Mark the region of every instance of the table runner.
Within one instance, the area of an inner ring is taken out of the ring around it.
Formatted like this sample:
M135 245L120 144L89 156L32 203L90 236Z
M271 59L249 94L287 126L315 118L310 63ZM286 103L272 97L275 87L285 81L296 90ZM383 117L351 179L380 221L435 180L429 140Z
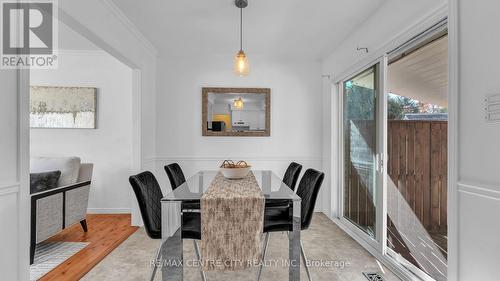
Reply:
M203 270L237 270L247 268L256 262L260 261L261 255L263 223L265 199L252 171L243 179L235 180L227 179L219 172L201 198L201 248L203 263Z

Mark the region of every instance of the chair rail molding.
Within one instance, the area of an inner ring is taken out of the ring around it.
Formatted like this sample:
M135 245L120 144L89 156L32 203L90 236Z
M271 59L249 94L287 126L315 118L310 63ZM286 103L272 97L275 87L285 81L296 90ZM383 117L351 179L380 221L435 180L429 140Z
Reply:
M155 162L162 161L160 162L177 161L219 161L224 160L228 157L236 159L241 159L251 161L316 161L321 162L327 159L326 157L320 156L315 157L293 156L249 156L234 155L230 156L223 156L219 157L213 156L168 156L154 157L145 159L145 162Z
M482 197L486 199L495 200L500 200L500 186L494 187L496 186L491 185L481 184L472 184L460 182L458 184L458 192L463 193L467 193L473 195Z
M9 184L0 184L0 196L3 196L8 195L14 193L18 193L20 189L20 183L11 183Z

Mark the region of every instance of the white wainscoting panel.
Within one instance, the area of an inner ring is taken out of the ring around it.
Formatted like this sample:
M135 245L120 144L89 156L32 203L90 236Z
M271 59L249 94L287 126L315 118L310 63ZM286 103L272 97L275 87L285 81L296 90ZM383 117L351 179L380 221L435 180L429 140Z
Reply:
M0 250L0 269L6 269L4 270L0 270L1 274L0 280L18 280L17 271L18 263L19 261L16 254L18 251L18 229L19 219L17 210L18 208L18 204L19 184L8 184L0 186Z
M485 281L492 281L499 280L498 268L500 263L500 188L463 184L459 183L458 186L458 225L459 229L458 246L460 265L458 275L460 281L478 280Z

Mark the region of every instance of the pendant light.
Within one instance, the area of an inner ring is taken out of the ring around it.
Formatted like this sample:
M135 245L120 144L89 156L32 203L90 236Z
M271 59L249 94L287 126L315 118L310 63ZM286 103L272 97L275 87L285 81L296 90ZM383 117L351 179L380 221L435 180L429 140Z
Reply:
M243 101L241 97L239 97L239 99L234 100L233 106L237 109L239 110L243 109L243 105L244 105Z
M240 49L237 53L235 57L234 64L234 69L235 73L241 77L247 76L249 73L249 66L248 59L242 47L243 35L243 22L242 20L243 8L247 7L249 1L245 0L235 0L235 3L236 7L240 9Z

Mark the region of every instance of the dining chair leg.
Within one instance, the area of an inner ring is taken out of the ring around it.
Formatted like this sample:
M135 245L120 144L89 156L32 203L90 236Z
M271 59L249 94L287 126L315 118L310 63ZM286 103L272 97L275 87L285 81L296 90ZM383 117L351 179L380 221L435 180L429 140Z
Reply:
M203 281L206 281L206 277L202 267L201 266L201 258L199 248L197 243L196 240L193 240L193 244L194 244L195 251L197 258L200 263L200 274Z
M259 268L258 276L257 280L260 281L260 279L262 271L265 258L267 250L269 239L270 233L266 233L265 237L263 253L262 254L262 259L261 264Z
M153 266L152 271L150 277L150 281L152 281L154 280L157 269L157 265L159 261L161 253L161 248L160 246L157 250L153 263Z
M302 241L300 241L301 254L303 261L304 265L309 281L312 281L312 278L310 273L309 268L307 264L307 260L304 249Z

